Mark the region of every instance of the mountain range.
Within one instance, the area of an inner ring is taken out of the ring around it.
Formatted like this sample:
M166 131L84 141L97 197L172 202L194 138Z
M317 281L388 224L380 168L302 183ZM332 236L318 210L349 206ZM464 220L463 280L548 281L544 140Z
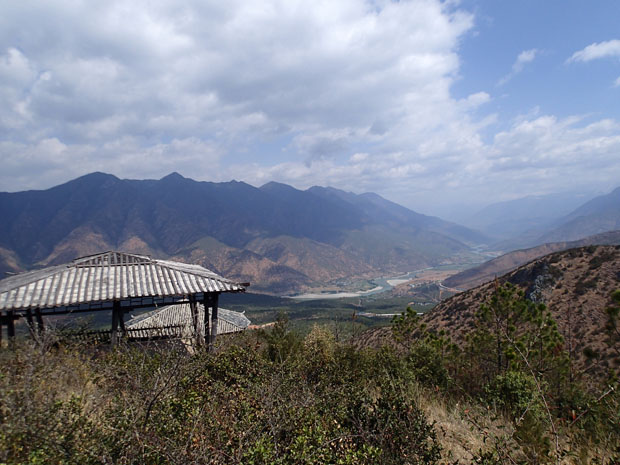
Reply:
M0 193L0 272L11 272L65 262L82 255L113 249L198 263L232 279L254 282L257 290L283 293L335 280L404 271L438 264L459 253L466 253L471 245L487 242L488 238L479 232L433 217L420 214L371 193L358 195L332 188L314 187L303 191L284 184L271 182L259 188L237 181L220 183L198 182L173 173L159 180L129 180L102 173L93 173L47 190Z
M532 197L490 206L466 223L481 225L483 232L410 210L373 193L356 194L329 187L314 187L301 191L286 184L271 182L258 188L242 182L198 182L175 173L158 180L130 180L103 173L93 173L49 189L0 194L0 275L68 261L76 257L107 250L116 249L200 264L232 279L254 283L254 290L275 293L288 293L348 280L413 270L448 262L467 255L473 245L506 251L553 242L562 244L519 254L532 259L542 253L565 248L567 243L591 235L620 228L620 187L608 194L593 198L566 214L582 197L575 195ZM514 255L485 266L493 273L506 271L507 262L515 266L523 262ZM502 223L515 235L498 243L492 238Z
M608 194L595 197L556 221L551 229L547 231L536 240L540 243L547 242L552 242L560 240L567 241L577 240L584 237L608 231L620 229L620 186Z
M546 243L575 241L589 236L620 229L620 186L610 193L596 196L589 194L553 194L542 196L529 196L506 202L500 202L492 204L462 221L466 226L481 231L496 240L491 243L490 248L506 252L513 250L533 247Z
M594 197L592 193L557 193L545 195L530 195L512 200L493 203L478 211L462 218L461 223L467 226L483 232L493 237L503 240L522 236L525 232L537 238L536 231L543 231L554 227L554 223L570 213Z

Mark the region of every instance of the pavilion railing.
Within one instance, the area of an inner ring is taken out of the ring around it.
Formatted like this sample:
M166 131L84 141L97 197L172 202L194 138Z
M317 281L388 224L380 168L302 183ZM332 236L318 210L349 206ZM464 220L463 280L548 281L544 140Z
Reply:
M127 328L125 331L126 339L130 341L143 341L163 339L180 339L187 336L184 332L184 328L181 324L164 326L140 328ZM63 330L60 337L75 341L102 343L110 343L112 332L111 330ZM123 332L119 332L119 336L122 336Z

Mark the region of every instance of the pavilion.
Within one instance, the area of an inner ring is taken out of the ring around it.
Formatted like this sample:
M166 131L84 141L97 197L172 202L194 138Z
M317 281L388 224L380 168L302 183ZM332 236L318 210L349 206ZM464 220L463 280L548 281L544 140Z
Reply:
M218 307L219 295L224 292L244 292L249 283L236 283L198 265L156 259L146 256L113 251L78 258L69 263L23 273L0 280L0 339L2 334L2 327L6 325L9 338L15 338L15 320L25 318L33 335L44 332L44 317L52 315L74 314L84 312L112 311L111 343L116 344L120 337L126 336L125 314L138 309L155 309L166 305L187 304L191 316L196 338L203 337L209 349L213 350L218 330ZM198 304L205 309L201 313ZM199 314L203 320L199 326Z

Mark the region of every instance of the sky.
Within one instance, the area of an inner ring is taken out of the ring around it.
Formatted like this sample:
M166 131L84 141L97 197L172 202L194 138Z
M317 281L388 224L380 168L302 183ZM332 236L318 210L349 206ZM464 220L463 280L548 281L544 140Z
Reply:
M235 179L259 186L273 180L304 189L314 185L331 186L358 193L372 191L423 213L438 213L532 195L574 191L607 192L620 185L620 2L613 0L586 2L579 0L404 0L400 2L363 0L160 1L0 0L0 191L44 189L97 170L123 178L158 179L174 171L192 179L219 182Z

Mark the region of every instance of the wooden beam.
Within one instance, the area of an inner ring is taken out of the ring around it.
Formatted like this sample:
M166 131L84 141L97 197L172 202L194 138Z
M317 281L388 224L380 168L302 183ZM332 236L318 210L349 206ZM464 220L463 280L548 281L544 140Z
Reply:
M125 311L125 313L138 309L155 309L165 305L170 305L188 302L188 296L167 296L165 297L145 297L127 298L120 301L121 306ZM113 309L113 300L105 300L103 301L56 307L39 308L43 316L73 314L89 312L110 311ZM204 300L210 293L205 293L199 292L194 295L199 302ZM18 308L13 310L17 316L26 316L26 308ZM239 290L225 292L237 293L244 292Z

